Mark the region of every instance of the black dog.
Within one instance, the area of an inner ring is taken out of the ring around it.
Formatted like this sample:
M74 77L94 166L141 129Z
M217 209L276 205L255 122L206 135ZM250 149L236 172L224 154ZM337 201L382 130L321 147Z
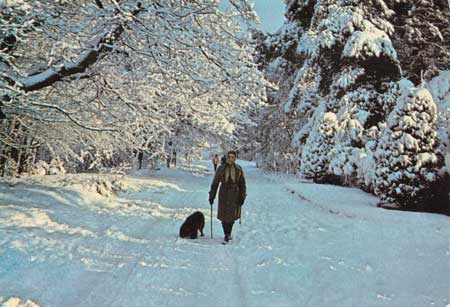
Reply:
M184 223L181 225L179 235L180 237L185 238L196 239L198 236L198 231L200 231L202 237L203 235L204 237L203 230L205 223L205 219L203 214L199 211L196 212L192 214L193 215L188 216Z

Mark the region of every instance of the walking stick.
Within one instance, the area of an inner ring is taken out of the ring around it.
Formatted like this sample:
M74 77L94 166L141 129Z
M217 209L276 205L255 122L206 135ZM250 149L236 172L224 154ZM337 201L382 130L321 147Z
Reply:
M211 206L211 225L210 229L211 227L210 231L211 235L211 240L213 237L213 207L211 204L210 208Z
M241 222L241 210L242 206L239 206L238 212L239 216L239 224L243 224Z

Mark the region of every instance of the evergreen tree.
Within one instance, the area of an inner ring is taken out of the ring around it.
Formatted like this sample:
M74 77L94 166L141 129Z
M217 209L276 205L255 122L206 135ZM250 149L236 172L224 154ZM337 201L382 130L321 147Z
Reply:
M427 146L421 146L416 158L410 143L410 136L396 136L399 128L389 137L391 122L388 117L402 109L407 96L402 96L405 91L419 93L414 87L423 84L442 70L449 69L450 7L447 0L291 0L286 0L286 22L278 33L266 37L260 49L261 68L268 78L277 82L278 90L270 89L272 115L265 119L264 125L268 127L279 127L279 118L283 117L283 126L290 128L292 140L280 140L273 136L260 140L261 145L276 139L278 144L262 152L262 157L269 166L276 151L281 149L284 153L297 151L303 175L319 181L326 176L340 176L339 182L359 186L368 191L376 191L385 201L390 200L409 208L408 199L395 196L395 190L410 186L420 196L434 190L431 183L439 172L441 151L450 162L449 119L448 107L443 106L437 115L428 107L432 120L426 125L439 126L428 130L440 132L437 140L432 131L427 134L428 141L442 144L440 148L427 151ZM325 143L324 150L317 145L322 122L313 114L330 112L335 113L339 124L334 139ZM449 88L440 86L432 98L416 99L430 104L442 101ZM398 182L410 176L408 168L420 168L410 184L392 185L387 181L399 177ZM390 147L388 140L402 140L393 145L409 153L399 155L410 162L400 162L398 157L389 155L391 151L398 155L398 150ZM399 165L408 165L403 176L398 174ZM448 82L441 71L442 77L432 87ZM414 138L424 133L421 126ZM326 170L320 168L326 164L330 164ZM421 123L428 120L420 118Z
M439 161L436 151L438 144L435 122L436 122L436 106L428 90L421 88L414 88L404 93L400 98L396 106L389 116L386 127L383 131L375 154L376 168L376 181L375 192L385 202L397 204L407 209L419 209L424 208L426 199L426 192L430 185L436 178Z
M310 179L312 179L317 182L322 182L326 181L327 174L329 165L328 154L333 145L332 141L337 131L338 125L336 115L335 113L329 112L324 113L319 111L317 115L316 123L307 140L302 152L301 159L300 172L303 177Z
M429 79L438 74L440 70L444 70L450 68L450 5L448 0L385 0L393 12L389 20L394 25L395 33L392 37L393 44L397 52L399 61L400 61L404 77L410 79L416 84L421 83L423 79ZM377 14L374 7L373 14Z
M329 172L334 175L341 177L341 181L347 184L349 184L355 181L356 182L357 163L360 154L363 150L362 148L363 127L359 121L352 116L352 109L344 111L339 117L341 122L333 142L335 144L328 154L328 157L330 161Z

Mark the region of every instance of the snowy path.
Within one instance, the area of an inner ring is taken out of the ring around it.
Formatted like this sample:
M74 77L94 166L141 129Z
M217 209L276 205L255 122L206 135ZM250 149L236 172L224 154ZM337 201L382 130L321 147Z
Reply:
M292 176L263 173L251 164L242 162L247 177L248 197L244 208L242 225L235 224L232 243L226 246L220 244L223 234L218 220L214 218L214 239L210 239L210 210L207 202L209 186L213 175L206 160L194 164L151 174L144 172L129 178L129 185L141 187L111 199L67 189L39 184L0 185L0 304L15 295L24 301L30 299L40 306L366 306L444 306L449 303L450 287L449 249L450 227L448 217L437 215L387 211L373 207L377 199L358 190L300 182ZM178 230L185 217L196 210L201 210L206 216L205 236L197 240L177 239Z

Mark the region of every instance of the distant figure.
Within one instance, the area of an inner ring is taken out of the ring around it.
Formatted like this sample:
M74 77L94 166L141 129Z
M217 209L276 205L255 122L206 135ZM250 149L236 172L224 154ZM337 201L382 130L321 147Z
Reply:
M226 156L224 155L221 159L221 165L225 164L227 160Z
M142 168L143 156L143 150L139 149L138 152L139 170L140 169Z
M214 167L214 171L218 170L217 169L217 166L219 162L219 158L217 154L215 154L212 159L212 162Z
M175 150L174 149L172 157L172 161L174 165L175 168L176 166L177 161L176 158L177 154Z
M174 168L175 166L176 168L176 161L177 163L176 158L177 154L175 150L173 150L172 154L167 156L166 162L167 166L167 168L170 168L173 163Z
M142 168L143 158L143 150L141 149L133 149L133 155L137 158L138 162L138 169L141 169Z

